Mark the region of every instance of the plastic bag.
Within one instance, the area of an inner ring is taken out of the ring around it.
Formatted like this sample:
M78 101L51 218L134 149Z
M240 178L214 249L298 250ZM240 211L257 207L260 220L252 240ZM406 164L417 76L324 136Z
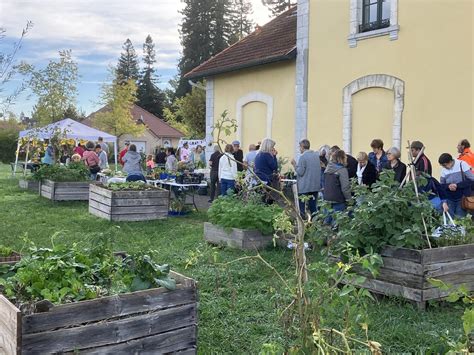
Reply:
M443 225L436 228L432 235L433 238L439 238L445 236L445 237L460 236L465 236L466 232L464 227L462 226L457 226L456 224L449 213L450 212L444 212L443 210Z

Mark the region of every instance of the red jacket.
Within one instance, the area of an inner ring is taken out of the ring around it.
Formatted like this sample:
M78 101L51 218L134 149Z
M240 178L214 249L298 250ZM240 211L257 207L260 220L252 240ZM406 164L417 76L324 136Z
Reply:
M467 163L472 168L474 168L474 154L469 148L465 148L463 152L459 155L458 159L463 161Z
M122 159L127 152L128 150L128 148L124 148L121 152L120 150L119 157L119 162L123 167L124 165L124 163Z

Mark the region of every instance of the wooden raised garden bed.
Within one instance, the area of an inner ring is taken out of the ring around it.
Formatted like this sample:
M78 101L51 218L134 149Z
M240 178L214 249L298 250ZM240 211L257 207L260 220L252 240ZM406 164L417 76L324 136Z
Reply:
M168 191L162 189L156 188L140 191L125 190L113 191L98 185L91 184L89 196L89 212L92 214L110 221L137 221L154 220L164 218L168 215L169 195Z
M89 186L93 181L77 182L56 182L49 180L45 180L40 183L40 195L53 201L87 201L89 198Z
M272 236L264 236L259 231L234 228L228 231L221 227L205 221L204 226L204 240L212 244L221 245L233 248L253 250L258 249L258 250L263 249L271 245L273 242Z
M450 291L443 291L433 285L427 280L431 278L440 280L455 287L465 284L469 291L474 291L474 244L462 245L420 250L390 247L386 247L381 253L383 265L378 276L374 279L370 275L364 274L367 278L361 286L373 292L391 296L397 296L417 302L419 308L424 309L428 300L439 300L449 295Z
M160 354L164 353L195 354L197 350L197 293L195 281L173 272L169 273L177 282L176 290L171 291L164 288L158 288L51 307L47 312L25 315L8 300L0 294L0 354L49 354L53 353L108 354Z
M16 252L12 252L11 255L7 256L0 256L0 266L5 265L9 265L14 264L22 259L20 254Z
M19 182L19 187L22 189L26 189L36 192L40 191L39 190L39 182L37 181L32 180L20 179Z

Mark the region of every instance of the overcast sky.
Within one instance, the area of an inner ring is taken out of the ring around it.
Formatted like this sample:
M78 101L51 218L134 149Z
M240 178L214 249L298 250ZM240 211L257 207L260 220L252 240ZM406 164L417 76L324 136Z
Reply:
M5 28L7 37L0 41L0 52L5 53L18 38L26 22L30 19L35 25L27 36L17 57L19 61L23 60L40 68L44 67L50 59L57 58L59 49L72 49L73 55L79 66L80 76L78 106L88 113L98 108L98 98L101 83L108 79L108 66L115 65L120 54L122 45L126 38L130 38L138 54L141 55L141 46L148 34L152 35L157 53L157 71L161 78L161 86L176 74L176 66L181 50L178 30L181 19L179 12L183 5L180 0L5 0L0 0L0 27ZM253 18L257 24L262 25L269 21L269 14L259 0L251 0L254 8ZM17 114L23 111L29 115L36 99L23 94L12 109ZM12 81L9 85L9 90L16 82Z

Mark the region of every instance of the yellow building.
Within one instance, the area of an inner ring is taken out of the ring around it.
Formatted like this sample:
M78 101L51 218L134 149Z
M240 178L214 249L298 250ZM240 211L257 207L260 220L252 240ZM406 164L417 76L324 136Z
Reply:
M455 154L458 141L464 138L474 141L474 0L299 0L296 12L296 59L282 64L267 64L215 76L207 76L214 84L213 90L208 90L208 102L212 98L214 111L210 118L215 118L223 108L233 109L240 98L254 91L262 92L273 99L273 106L283 108L274 111L271 135L277 142L280 151L289 156L295 154L298 140L308 137L315 148L323 144L339 145L352 154L370 150L370 140L380 137L385 143L385 148L392 146L400 147L406 162L406 140L420 140L426 145L426 153L431 159L437 176L437 157L444 152ZM241 131L243 141L252 139L262 131L261 119L253 118L247 122L246 113L253 117L263 117L263 108L257 105L243 110L245 119ZM295 16L291 11L279 16L285 18ZM218 59L221 53L209 61Z

